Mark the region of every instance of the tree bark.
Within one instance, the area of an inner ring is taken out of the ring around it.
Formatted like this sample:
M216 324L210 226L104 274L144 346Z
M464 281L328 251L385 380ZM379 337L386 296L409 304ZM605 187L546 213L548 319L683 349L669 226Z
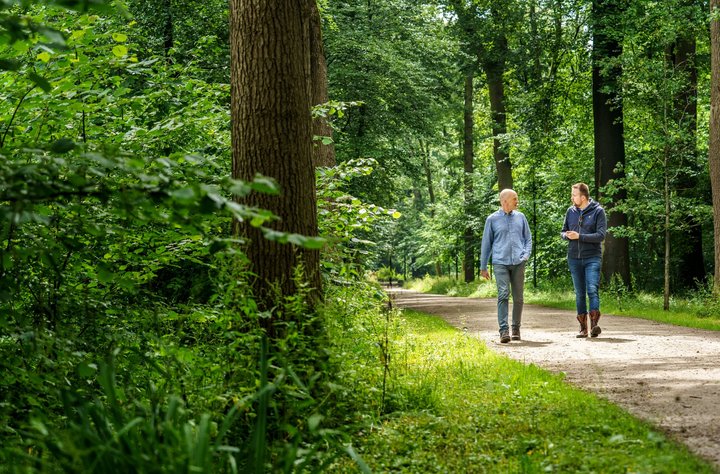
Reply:
M712 192L714 235L714 275L713 290L715 295L720 296L720 18L720 0L710 0L711 18L710 28L711 38L711 98L709 132L709 150L708 154L709 170Z
M628 238L614 236L611 228L628 225L626 214L612 210L613 204L622 201L626 198L626 191L622 189L612 195L602 195L602 189L612 180L624 178L625 153L622 97L619 90L622 71L620 66L614 65L606 69L603 68L605 62L619 57L622 52L622 45L620 40L610 32L611 27L619 20L622 10L618 0L593 0L593 46L592 59L594 139L595 181L596 198L603 204L608 212L608 225L609 231L605 241L602 268L604 279L608 283L616 274L626 287L631 287Z
M500 139L506 134L507 126L504 86L504 80L505 64L502 58L508 54L507 47L507 41L504 37L496 42L495 49L492 54L495 59L484 62L484 68L487 76L491 111L492 130L494 139L493 146L493 154L496 166L499 190L513 188L512 169L509 154Z
M450 0L450 4L458 17L458 22L468 44L468 53L474 55L477 59L477 65L481 66L486 75L488 86L491 111L491 123L494 140L493 145L493 153L497 173L499 190L513 187L511 163L506 149L502 144L502 136L507 132L504 86L505 60L509 55L507 38L501 28L480 32L481 18L477 4L460 0ZM491 2L490 13L500 26L502 21L498 6L495 2Z
M466 222L470 219L472 210L473 194L473 181L472 177L474 169L474 142L473 138L474 124L473 112L474 114L473 99L474 90L473 85L474 74L470 69L466 74L465 78L464 99L464 141L463 146L464 168L463 182L464 196L465 216ZM466 223L464 234L464 252L463 265L464 281L468 283L474 280L475 263L473 245L474 236L472 227Z
M230 0L231 95L233 178L250 181L258 174L275 178L281 189L280 195L274 196L262 193L252 193L241 200L244 204L272 211L280 219L267 226L277 230L311 236L318 235L312 140L312 122L310 110L309 76L310 50L308 39L309 0L281 2L261 0ZM304 270L304 279L312 289L310 303L316 301L320 296L319 252L266 240L260 230L245 222L235 224L235 232L247 241L245 249L254 275L253 288L260 310L268 310L280 303L279 299L296 293L298 289L293 278L294 270L301 264Z
M329 101L327 67L322 38L322 26L320 14L316 0L309 0L310 14L310 65L311 73L310 77L311 99L311 105L316 106ZM323 144L322 138L333 138L333 131L327 116L318 116L313 119L313 137L321 137L314 140L314 166L327 167L335 166L336 162L334 143Z
M430 207L430 215L431 219L434 218L435 212L435 201L436 203L432 175L432 170L430 164L430 152L429 147L425 144L423 140L420 140L420 151L422 155L422 163L427 185L428 195Z

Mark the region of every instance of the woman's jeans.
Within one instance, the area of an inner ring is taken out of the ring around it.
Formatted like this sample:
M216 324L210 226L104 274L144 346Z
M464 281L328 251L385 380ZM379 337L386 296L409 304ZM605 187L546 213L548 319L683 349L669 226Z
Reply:
M512 292L513 307L512 314L512 324L513 328L520 329L522 312L524 303L523 295L524 285L525 262L518 265L502 265L498 264L494 265L494 270L498 293L497 307L499 330L501 335L505 332L509 332L508 322L509 300L510 292Z
M577 314L583 314L588 313L587 300L589 299L590 310L599 310L599 288L601 268L601 256L596 257L578 259L574 258L568 258L568 263L572 278L575 292Z

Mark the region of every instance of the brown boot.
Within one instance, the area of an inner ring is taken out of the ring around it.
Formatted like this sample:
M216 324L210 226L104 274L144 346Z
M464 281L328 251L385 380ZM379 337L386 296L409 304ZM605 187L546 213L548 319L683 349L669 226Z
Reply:
M575 336L578 338L584 338L588 337L587 316L588 316L587 312L582 314L577 314L577 319L580 324L580 326L579 333Z
M599 310L590 310L591 328L591 337L597 337L602 331L598 324L601 315Z

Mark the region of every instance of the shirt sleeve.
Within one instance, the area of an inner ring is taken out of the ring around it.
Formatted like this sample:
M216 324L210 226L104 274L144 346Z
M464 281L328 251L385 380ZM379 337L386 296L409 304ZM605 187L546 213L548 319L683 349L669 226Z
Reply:
M532 251L532 237L530 229L529 224L525 216L523 216L523 236L524 240L523 253L521 257L521 261L526 261L530 258Z
M494 238L491 220L491 215L486 220L484 225L482 241L481 248L481 257L480 266L481 270L487 270L488 261L490 257L490 253L491 251Z

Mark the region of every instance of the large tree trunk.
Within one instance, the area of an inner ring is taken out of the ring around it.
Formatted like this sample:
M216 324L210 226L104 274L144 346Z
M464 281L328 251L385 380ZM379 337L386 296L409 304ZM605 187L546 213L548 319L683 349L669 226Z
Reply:
M311 105L314 106L328 102L328 83L326 59L323 46L321 17L315 0L309 0L310 12L310 65L311 73L310 77L311 99ZM333 133L327 116L318 116L313 119L313 135L320 138L314 140L314 166L329 167L336 165L334 143L323 143L322 138L332 139Z
M474 145L473 134L474 124L473 115L474 111L473 104L473 92L474 94L473 81L474 75L471 69L466 74L465 80L464 97L464 142L463 146L464 166L464 194L465 218L467 223L469 219L472 211L473 193L473 181L472 176L474 169ZM473 248L474 238L472 225L466 224L464 235L464 252L463 265L464 281L468 283L474 280L475 261Z
M462 29L469 46L468 53L472 51L486 75L488 86L491 111L491 123L494 140L493 145L493 153L497 173L499 190L513 187L511 163L506 149L502 143L507 130L506 121L506 109L504 87L505 60L509 55L507 39L503 31L499 27L492 30L491 36L485 36L478 27L482 21L479 6L473 2L467 2L463 0L450 0L449 3L458 17L458 23ZM490 4L491 15L498 25L503 25L503 20L497 5L503 2L494 2Z
M720 0L710 0L711 22L710 26L711 36L711 98L709 132L709 152L708 159L712 191L714 236L714 294L720 296L720 22L716 16L720 11Z
M495 59L484 63L484 67L487 77L491 110L491 116L492 130L494 139L493 152L498 178L498 190L509 189L513 187L512 170L509 154L502 142L507 130L507 125L504 88L504 78L505 64L503 59ZM503 58L507 53L507 42L504 37L497 40L493 54L493 58Z
M277 197L261 193L253 193L242 199L243 203L272 211L280 219L268 225L277 230L311 236L318 235L312 141L312 126L308 75L310 51L308 40L309 7L306 1L282 2L259 0L230 0L231 94L233 164L233 178L250 181L258 174L275 178L282 191ZM303 266L305 279L313 289L311 303L320 295L319 252L267 240L257 228L243 222L235 226L236 232L246 240L246 250L255 278L253 286L260 310L269 310L278 303L278 298L295 294L297 290L293 276L298 264Z
M697 68L695 64L696 42L694 37L689 36L677 39L668 53L668 61L673 69L684 73L688 84L675 98L674 111L674 119L679 125L681 132L682 140L675 155L683 158L680 164L682 171L675 181L678 196L686 198L699 197L697 176L700 170L697 158L696 142L697 128ZM695 218L691 218L688 223L688 229L680 233L678 239L681 243L677 248L679 252L678 258L679 270L677 274L677 285L684 288L694 288L697 282L705 281L706 273L702 248L702 229L700 223Z
M592 22L593 32L593 64L592 68L593 88L594 143L596 195L608 211L608 227L610 231L606 237L602 271L605 281L609 282L614 275L618 276L628 288L631 284L629 260L629 247L627 238L613 236L612 227L627 226L627 218L626 214L612 210L613 204L622 201L626 198L626 192L621 190L612 195L602 195L601 190L609 181L623 178L625 159L622 97L619 90L622 71L618 65L603 71L603 63L609 59L619 58L622 51L621 41L610 32L622 12L617 0L593 0Z

